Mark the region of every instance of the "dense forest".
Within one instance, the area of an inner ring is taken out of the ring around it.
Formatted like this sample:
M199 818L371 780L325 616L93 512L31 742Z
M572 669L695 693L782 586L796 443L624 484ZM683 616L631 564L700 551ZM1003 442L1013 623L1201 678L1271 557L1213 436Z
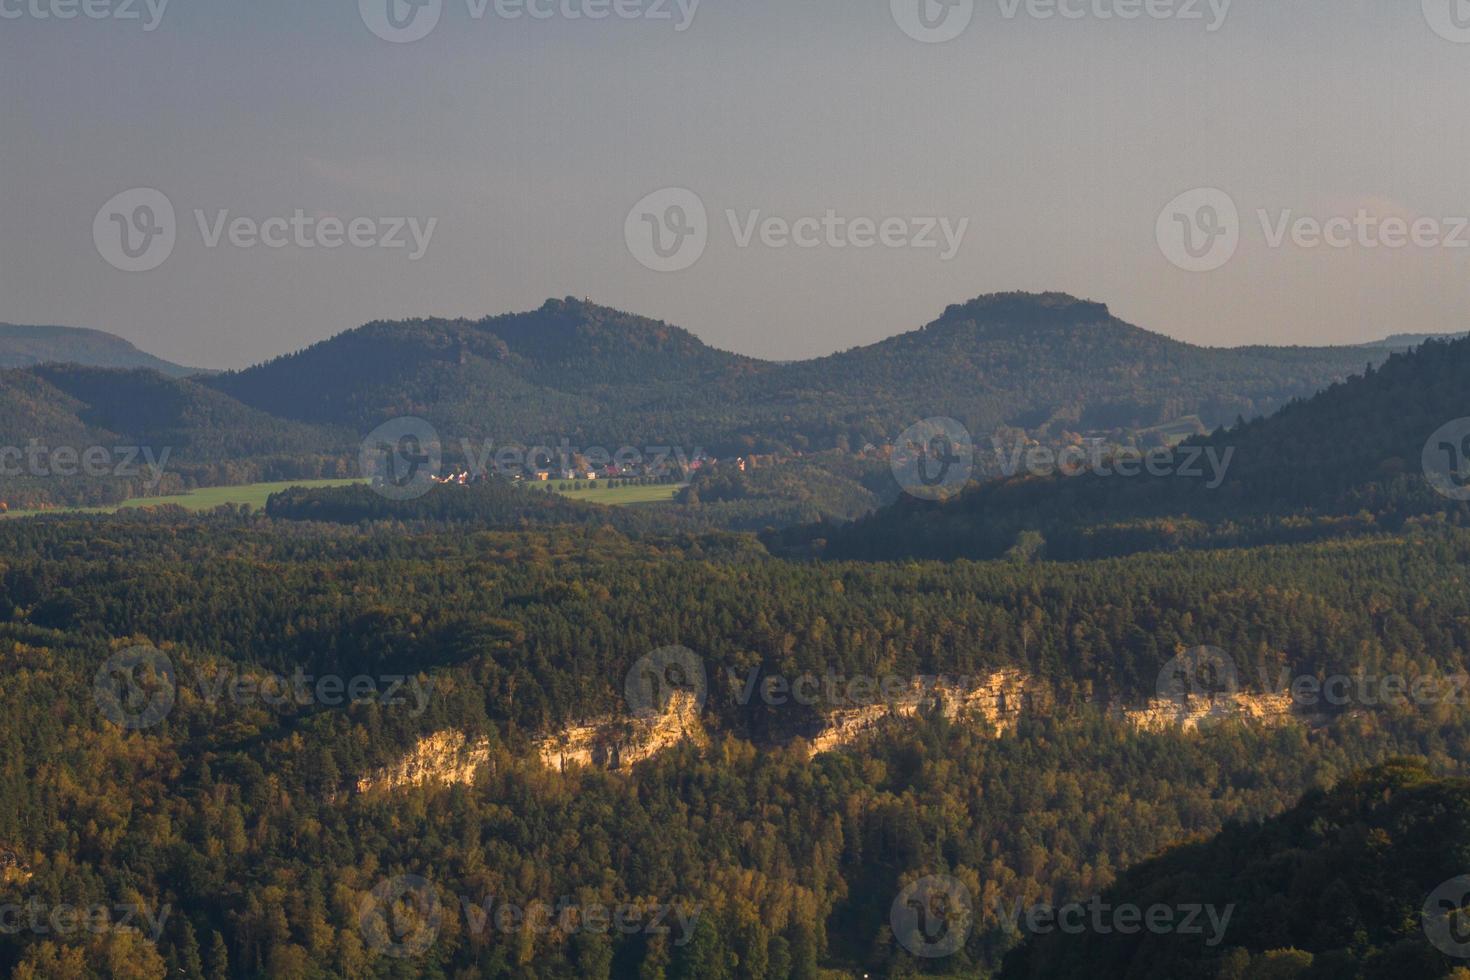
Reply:
M1131 326L1111 316L1105 306L1057 294L999 294L952 307L930 325L875 344L810 361L776 364L714 350L680 328L572 299L550 301L538 311L472 321L425 320L371 324L249 370L216 376L204 382L257 408L300 421L368 429L393 415L420 414L457 437L536 441L553 432L586 444L699 446L720 455L858 448L891 440L922 417L953 416L981 433L1006 424L1049 436L1068 430L1140 429L1196 414L1212 425L1265 413L1383 359L1388 351L1375 348L1200 348Z
M1353 542L1077 563L798 564L770 559L749 537L621 532L596 526L495 531L376 522L355 527L224 511L208 517L43 518L0 525L0 739L0 854L13 855L0 905L170 909L155 942L130 932L0 933L0 967L19 975L589 977L824 977L824 971L982 976L1023 940L998 910L1095 894L1172 843L1276 815L1308 790L1395 755L1422 756L1435 773L1461 774L1470 746L1470 719L1451 701L1348 706L1311 722L1272 728L1232 722L1203 733L1133 728L1103 706L1151 698L1162 666L1181 649L1207 643L1231 652L1247 689L1268 686L1279 673L1449 675L1470 665L1469 533L1447 528ZM739 681L753 669L770 676L973 674L1020 668L1055 691L1054 706L1025 714L1008 735L941 717L886 720L879 737L813 756L803 740L831 706L743 701ZM683 743L625 771L546 769L530 740L625 708L623 678L643 655L674 643L697 652L708 667L707 744ZM978 915L959 950L940 960L914 954L892 931L892 905L910 881L947 874L972 891ZM448 730L486 741L487 753L471 784L357 793L356 780L399 757L425 735ZM173 669L172 700L154 725L120 729L95 693L103 661L139 646L161 653ZM387 956L362 918L383 885L422 878L438 902L431 942L413 956ZM488 919L483 910L538 904L667 910L671 931L600 931ZM376 681L351 703L268 701L266 678L302 672ZM390 678L427 697L387 698ZM244 695L217 678L250 679Z
M1019 545L1057 559L1089 558L1157 548L1243 545L1392 530L1427 519L1463 524L1470 515L1454 481L1462 479L1464 459L1460 439L1470 435L1470 423L1456 424L1470 415L1463 379L1470 370L1469 339L1427 344L1308 399L1295 401L1267 418L1243 421L1172 449L1158 449L1160 464L1152 474L1139 462L1123 475L1109 457L1075 475L1026 473L973 486L955 498L940 502L906 499L851 525L816 524L792 529L770 539L780 549L839 558L891 559L902 558L998 557Z
M1211 948L1182 936L1146 932L1052 932L1035 938L1010 958L1003 977L1043 980L1105 976L1207 978L1283 977L1305 980L1469 976L1465 908L1470 881L1455 881L1470 864L1470 779L1436 779L1420 761L1398 760L1345 779L1328 792L1314 791L1286 813L1261 823L1232 824L1209 841L1177 847L1126 872L1104 897L1111 904L1233 907L1230 943Z

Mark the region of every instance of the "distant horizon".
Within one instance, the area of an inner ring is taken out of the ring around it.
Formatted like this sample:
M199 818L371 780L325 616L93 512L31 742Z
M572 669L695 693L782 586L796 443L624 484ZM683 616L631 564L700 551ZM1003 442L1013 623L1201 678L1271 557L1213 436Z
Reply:
M1065 283L1072 294L1105 296L1119 317L1202 347L1354 345L1398 332L1451 333L1470 323L1470 219L1459 162L1470 157L1458 93L1470 78L1470 33L1411 4L1156 3L1111 11L1112 1L1057 4L927 0L927 26L915 0L621 4L606 19L569 5L430 1L396 6L413 31L383 20L385 0L343 4L132 4L136 19L40 17L47 4L11 4L0 35L0 131L0 317L93 326L188 363L237 370L375 319L530 308L546 296L585 295L690 329L715 347L784 362L880 341L939 298Z
M200 373L227 373L247 370L376 323L396 324L424 320L477 323L504 316L526 315L536 312L549 303L571 300L685 330L706 346L719 351L773 365L786 365L812 361L880 344L897 337L919 331L939 321L945 310L989 297L1016 294L1032 297L1059 294L1083 303L1092 303L1105 307L1112 317L1132 327L1201 349L1230 350L1257 348L1301 349L1366 347L1400 338L1447 339L1465 336L1470 330L1441 332L1398 330L1358 341L1321 344L1275 343L1248 343L1229 345L1201 344L1119 316L1108 302L1059 290L1024 291L1011 290L983 293L946 305L938 315L917 325L899 329L876 340L798 358L776 358L720 346L684 324L644 314L636 310L620 308L589 297L553 296L534 307L473 316L447 316L427 315L369 319L326 336L261 358L239 367L225 367L187 362L145 346L138 341L104 327L53 323L20 323L0 318L0 329L50 329L90 331L123 340L142 353Z

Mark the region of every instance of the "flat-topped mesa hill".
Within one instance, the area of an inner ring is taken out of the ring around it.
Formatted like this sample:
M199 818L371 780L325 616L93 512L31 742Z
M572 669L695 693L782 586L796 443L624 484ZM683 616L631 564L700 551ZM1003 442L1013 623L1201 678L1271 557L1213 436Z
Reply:
M172 377L183 377L201 372L146 353L121 337L96 329L63 326L20 325L0 323L0 369L32 367L43 364L72 364L91 367L114 368L147 368Z
M959 419L978 433L1012 425L1040 434L1155 426L1196 414L1209 427L1267 412L1342 379L1388 352L1358 348L1204 348L1120 321L1104 304L1059 293L998 293L952 306L928 325L811 361L778 363L717 349L680 327L576 299L552 299L536 310L475 320L438 319L374 322L247 370L217 375L204 383L255 408L296 421L345 426L364 433L396 415L418 414L456 437L494 438L500 442L540 440L552 435L616 444L684 444L721 454L810 450L889 442L919 419L941 415Z

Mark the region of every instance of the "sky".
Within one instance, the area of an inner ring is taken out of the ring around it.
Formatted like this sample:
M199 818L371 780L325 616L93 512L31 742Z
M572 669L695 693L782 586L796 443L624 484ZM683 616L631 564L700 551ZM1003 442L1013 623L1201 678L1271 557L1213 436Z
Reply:
M953 303L1004 290L1060 290L1109 304L1116 315L1151 330L1206 345L1355 343L1393 333L1470 330L1470 1L1452 0L1059 0L971 0L702 0L522 0L250 0L22 0L0 3L0 321L99 327L168 359L209 368L241 368L380 318L483 316L537 308L549 297L575 296L680 325L720 348L778 360L819 356L920 327Z

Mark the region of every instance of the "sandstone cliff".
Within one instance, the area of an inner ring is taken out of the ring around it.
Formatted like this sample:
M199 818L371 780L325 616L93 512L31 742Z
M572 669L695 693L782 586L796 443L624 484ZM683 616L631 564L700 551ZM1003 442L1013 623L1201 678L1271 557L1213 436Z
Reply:
M392 790L434 782L446 784L472 785L477 769L489 761L489 746L486 740L471 742L462 733L455 731L442 731L421 739L406 756L393 765L369 774L358 780L357 789L361 793L377 790Z
M685 740L704 745L709 740L700 718L700 702L687 692L675 691L664 714L646 718L629 716L610 717L567 729L536 741L537 752L545 765L559 771L578 765L609 770L621 770Z

